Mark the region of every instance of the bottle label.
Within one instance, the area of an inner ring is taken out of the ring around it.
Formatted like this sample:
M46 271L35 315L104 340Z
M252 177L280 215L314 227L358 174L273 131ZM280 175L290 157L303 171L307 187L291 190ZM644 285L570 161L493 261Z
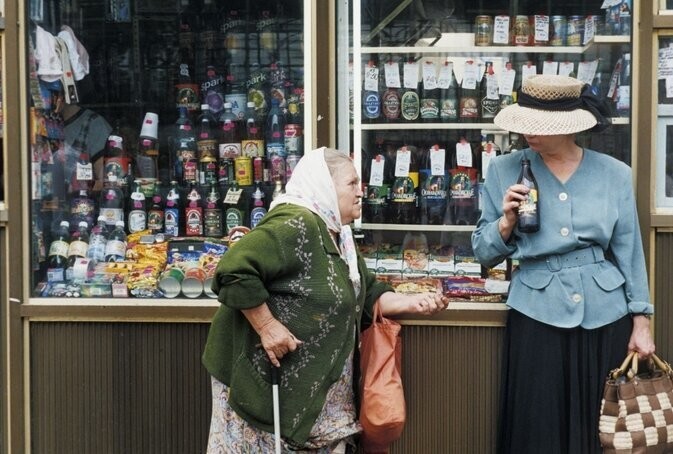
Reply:
M241 143L219 143L219 155L220 159L224 159L229 158L234 159L242 155L241 151L242 145Z
M56 240L51 243L48 255L51 256L58 256L67 257L69 246L67 242L60 240Z
M104 170L106 176L108 177L112 175L116 176L118 184L125 185L125 179L127 175L129 159L126 157L110 157L105 159Z
M458 116L458 104L456 98L447 98L442 100L440 108L440 116L442 120L447 121L457 120Z
M399 177L394 181L391 193L391 201L398 203L416 203L416 194L414 182L411 177Z
M477 119L479 115L478 108L478 102L476 97L468 96L461 98L460 103L460 119Z
M199 236L203 234L203 215L201 207L188 207L185 212L185 217L186 221L185 226L185 234L188 236Z
M266 145L266 152L267 156L278 156L283 158L287 156L287 153L285 148L284 141L280 142L268 143Z
M451 169L450 192L450 199L459 204L475 198L476 169L468 169L464 171L459 169Z
M197 175L198 171L197 166L197 162L192 160L184 162L184 178L185 182L191 183L195 183L197 180Z
M365 118L370 119L377 119L380 115L380 98L378 92L365 92L363 103L363 113Z
M129 232L134 233L146 229L147 216L145 211L141 210L132 210L129 214L128 224Z
M225 95L225 102L231 103L232 108L232 112L236 115L238 119L242 120L245 115L245 110L247 102L247 94L242 92L234 92Z
M64 280L64 269L62 268L51 268L47 270L47 278L48 282L60 282Z
M531 188L524 200L520 203L519 210L519 216L535 216L537 209L538 195L536 189Z
M119 208L104 208L104 207L100 209L99 216L104 216L106 225L114 227L117 221L124 221L124 213L123 209Z
M225 216L225 220L227 232L233 228L239 226L243 225L242 221L243 219L242 212L237 208L230 208L226 210Z
M93 216L95 210L95 206L93 200L89 198L81 198L79 197L72 200L70 208L71 220L71 225L78 225L80 221L85 221L89 225L93 224L94 219Z
M206 236L217 237L222 236L222 217L221 210L217 209L206 209L204 215L204 232Z
M491 99L487 97L484 97L481 102L482 114L482 118L494 118L498 111L500 103L498 98L494 99Z
M85 257L87 253L88 247L88 243L80 240L75 240L70 243L68 250L68 257L75 256Z
M375 206L379 206L386 205L389 195L390 188L389 185L384 185L378 186L368 185L366 189L366 197L363 201L366 205Z
M199 160L202 162L215 161L217 157L216 156L217 144L216 140L213 139L197 140L197 147L199 155Z
M179 212L177 208L167 208L165 211L165 234L171 236L175 237L179 235Z
M267 212L266 208L262 207L256 207L252 209L251 214L251 228L253 228L257 226L262 219L266 214Z
M114 257L120 260L124 260L126 252L126 241L117 240L113 239L108 241L106 245L105 254L106 257Z
M176 108L185 107L190 111L194 111L198 110L199 106L198 85L191 83L186 84L175 84L176 92Z
M241 153L243 156L254 157L264 157L264 140L243 140L241 143Z
M414 121L418 118L420 111L420 102L418 94L414 91L406 91L403 95L401 101L401 114L404 120L409 121Z
M382 112L385 118L390 121L393 120L398 120L400 116L401 106L401 101L398 90L388 90L383 94L382 105Z
M107 241L103 235L92 235L87 253L87 257L99 262L104 260L106 244Z
M443 175L440 176L436 175L427 175L425 182L421 189L421 197L430 201L446 200L447 196L447 190L446 177Z

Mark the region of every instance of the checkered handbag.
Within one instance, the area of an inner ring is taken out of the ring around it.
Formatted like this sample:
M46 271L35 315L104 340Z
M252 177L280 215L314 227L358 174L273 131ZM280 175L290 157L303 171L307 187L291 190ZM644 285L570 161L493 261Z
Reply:
M605 454L673 453L673 371L668 363L653 355L648 362L649 371L638 374L638 354L632 351L619 368L612 370L606 379L599 420L599 438Z

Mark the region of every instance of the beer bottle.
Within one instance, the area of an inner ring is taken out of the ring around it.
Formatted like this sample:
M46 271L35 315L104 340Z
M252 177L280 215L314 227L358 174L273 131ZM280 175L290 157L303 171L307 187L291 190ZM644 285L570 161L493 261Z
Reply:
M279 177L274 180L274 189L272 195L272 201L277 199L278 197L284 193L284 190L282 185L282 181Z
M224 102L224 91L225 79L222 74L218 74L216 69L213 55L211 54L209 63L206 68L206 73L204 82L201 85L202 105L207 104L212 114L217 116L222 109Z
M100 262L104 261L105 253L105 248L107 240L107 226L105 222L105 218L102 216L98 216L97 223L92 229L89 241L89 246L86 256L96 262Z
M128 215L128 229L130 233L135 233L146 229L147 225L146 196L141 189L140 180L135 180L132 194L131 192L128 206L129 210Z
M246 53L245 34L246 22L239 10L231 8L227 12L221 30L224 36L224 46L226 50L228 61L243 65L246 61Z
M479 117L479 107L480 103L479 98L479 91L477 87L478 67L474 61L468 60L465 64L465 68L461 88L461 93L459 107L459 117L461 122L477 122Z
M177 80L175 85L176 107L181 108L185 108L189 112L193 113L197 111L199 107L199 86L194 79L194 71L193 60L190 49L186 47L181 47L179 53L179 58Z
M439 104L440 100L440 91L437 85L437 76L434 62L430 61L423 62L423 78L422 76L423 88L422 95L420 101L420 113L421 121L430 123L439 121L439 114L440 108Z
M397 150L395 165L395 179L392 186L390 200L391 214L390 219L392 223L399 224L416 224L418 203L418 196L417 191L419 174L416 156L416 147L404 145Z
M70 225L78 226L80 222L84 221L89 226L93 226L95 209L95 203L89 191L86 187L82 187L70 200Z
M164 213L164 231L166 236L175 237L181 236L182 228L181 224L182 220L182 211L180 191L177 181L173 180L170 184L170 188L166 197L166 205Z
M382 137L377 137L374 152L366 154L363 173L364 193L362 212L363 222L372 223L385 223L390 195L390 182L389 175L392 164L386 157Z
M518 230L523 233L533 233L538 231L540 227L539 195L537 183L531 169L530 160L524 157L521 161L521 171L516 184L522 184L530 189L524 200L520 202L518 213Z
M179 117L176 121L174 135L172 141L172 156L174 178L183 185L186 185L188 181L196 181L196 164L197 155L196 136L186 108L182 106L179 110Z
M266 153L269 158L274 155L283 157L286 155L284 139L285 118L283 113L280 108L279 101L274 98L271 101L271 108L268 115L266 129Z
M205 185L208 180L217 178L217 165L218 147L216 135L216 120L207 104L203 104L201 107L202 112L198 120L198 130L196 140L198 155L199 166L198 175L198 180L201 185Z
M440 121L445 122L456 122L458 119L459 104L458 93L458 87L453 70L453 63L447 61L440 70L440 76L438 82L441 88L440 95Z
M124 228L124 221L117 221L114 228L108 236L105 251L105 262L120 262L125 261L127 238Z
M65 277L65 271L67 264L67 260L70 238L68 221L61 221L58 228L54 234L54 238L49 248L47 265L48 271L48 280L51 282L63 281Z
M185 236L203 236L203 210L201 200L201 196L196 185L192 184L186 197L187 199L185 210Z
M364 70L362 100L362 121L368 123L378 121L381 113L381 100L379 90L379 77L380 79L379 69L373 60L370 59Z
M501 150L499 146L494 142L494 136L495 135L491 134L486 135L486 140L482 147L481 152L480 165L481 163L481 179L482 181L486 179L489 166L493 158L501 154Z
M245 110L247 101L247 93L244 87L245 83L245 69L241 64L230 63L228 67L228 72L226 78L225 95L224 99L225 103L231 104L231 111L236 117L238 121L242 121L245 114Z
M422 167L420 171L420 188L421 186L420 198L421 224L440 225L444 223L447 201L447 191L448 187L446 167L446 150L438 144L434 144L425 151Z
M245 225L246 219L246 201L244 196L243 198L243 191L235 180L232 180L230 188L228 190L223 203L226 207L225 212L225 228L227 234L232 228Z
M108 137L106 149L104 155L104 172L105 178L109 181L111 176L116 176L116 184L124 188L130 160L126 150L119 122L117 122L113 131Z
M151 230L154 233L162 232L164 229L165 209L159 185L155 182L153 189L153 192L151 200L151 205L148 211L147 220L147 228Z
M252 101L248 101L245 117L244 137L241 141L241 154L245 156L254 157L263 157L265 152L263 131L256 112L255 103Z
M500 103L500 100L498 92L498 81L493 69L493 63L487 60L484 74L481 83L481 93L480 110L482 122L492 122L498 111Z
M241 150L242 146L240 137L239 122L235 114L233 113L231 103L225 102L223 111L218 118L219 136L219 159L229 158L234 159L240 156L242 152Z
M403 121L410 122L414 122L418 120L420 113L420 100L418 92L418 70L417 63L411 60L404 64L404 85L405 89L401 99L401 116Z
M115 226L117 221L124 222L124 203L123 194L117 183L117 178L114 174L108 176L100 195L100 209L99 214L104 217L107 225L110 230Z
M499 111L510 105L516 102L517 93L515 84L516 80L516 70L512 68L512 63L508 61L505 65L505 69L500 78L500 84L502 87L499 93L499 101L500 99Z
M398 122L400 117L401 107L401 100L399 87L400 85L399 66L397 62L390 60L384 65L385 92L384 90L381 101L382 111L383 118L388 122Z
M223 228L222 209L220 203L220 194L214 181L211 181L209 191L206 200L204 211L204 232L206 236L219 238L223 236Z
M158 124L158 114L151 112L147 112L143 121L139 138L139 147L138 154L136 158L136 169L139 177L147 181L157 181L159 168L158 162L159 152L157 132Z
M257 226L262 219L267 213L267 209L265 205L264 200L265 195L261 187L261 183L257 180L255 183L255 188L251 196L252 200L252 208L250 212L250 227L253 228Z
M83 258L87 256L89 245L89 241L88 224L84 221L79 223L77 231L73 235L68 250L68 258L66 272L66 280L72 280L73 276L73 268L77 258Z
M456 145L455 153L452 154L452 162L449 171L449 214L447 217L447 222L456 225L471 225L475 223L478 205L477 198L477 169L475 166L477 162L477 158L471 144L462 137Z

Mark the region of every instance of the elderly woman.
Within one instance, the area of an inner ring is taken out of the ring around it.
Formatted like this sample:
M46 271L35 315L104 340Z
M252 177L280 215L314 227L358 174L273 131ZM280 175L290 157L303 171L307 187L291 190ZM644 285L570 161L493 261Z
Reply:
M213 410L208 453L273 452L274 446L270 373L272 365L280 368L280 413L283 450L321 453L342 452L355 446L355 436L361 429L358 423L354 386L357 382L354 354L362 321L371 319L373 305L378 300L384 315L393 316L405 313L428 314L446 308L447 301L439 294L398 295L368 272L356 249L349 224L360 215L362 193L358 176L349 157L335 150L321 148L310 152L301 159L286 187L286 194L275 200L262 222L227 252L218 265L213 289L222 305L214 317L203 357L204 364L212 376Z
M513 275L508 300L509 311L505 346L502 407L499 443L500 453L601 453L598 435L598 418L602 394L602 384L609 371L621 363L629 351L636 351L643 358L655 351L648 323L654 307L650 304L644 257L632 186L631 170L627 165L607 155L579 147L575 142L575 133L607 125L602 104L590 94L589 87L570 77L538 75L526 79L517 103L504 109L495 118L496 126L524 135L530 148L496 158L490 165L484 188L483 211L472 239L475 254L481 263L491 265L510 257L519 261L519 270ZM529 191L525 185L516 184L523 158L528 158L539 189L540 230L534 233L523 233L517 229L517 210Z

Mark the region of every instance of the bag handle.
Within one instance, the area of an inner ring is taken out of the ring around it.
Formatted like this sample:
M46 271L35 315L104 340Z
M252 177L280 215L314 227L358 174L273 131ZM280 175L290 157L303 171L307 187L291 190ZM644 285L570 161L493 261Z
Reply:
M637 352L634 351L629 353L619 368L613 369L610 373L610 377L615 380L625 375L628 381L632 380L638 373L638 360L639 358ZM662 360L653 353L650 357L650 361L655 367L650 366L650 369L658 368L667 374L673 376L673 370L670 365L670 364Z

